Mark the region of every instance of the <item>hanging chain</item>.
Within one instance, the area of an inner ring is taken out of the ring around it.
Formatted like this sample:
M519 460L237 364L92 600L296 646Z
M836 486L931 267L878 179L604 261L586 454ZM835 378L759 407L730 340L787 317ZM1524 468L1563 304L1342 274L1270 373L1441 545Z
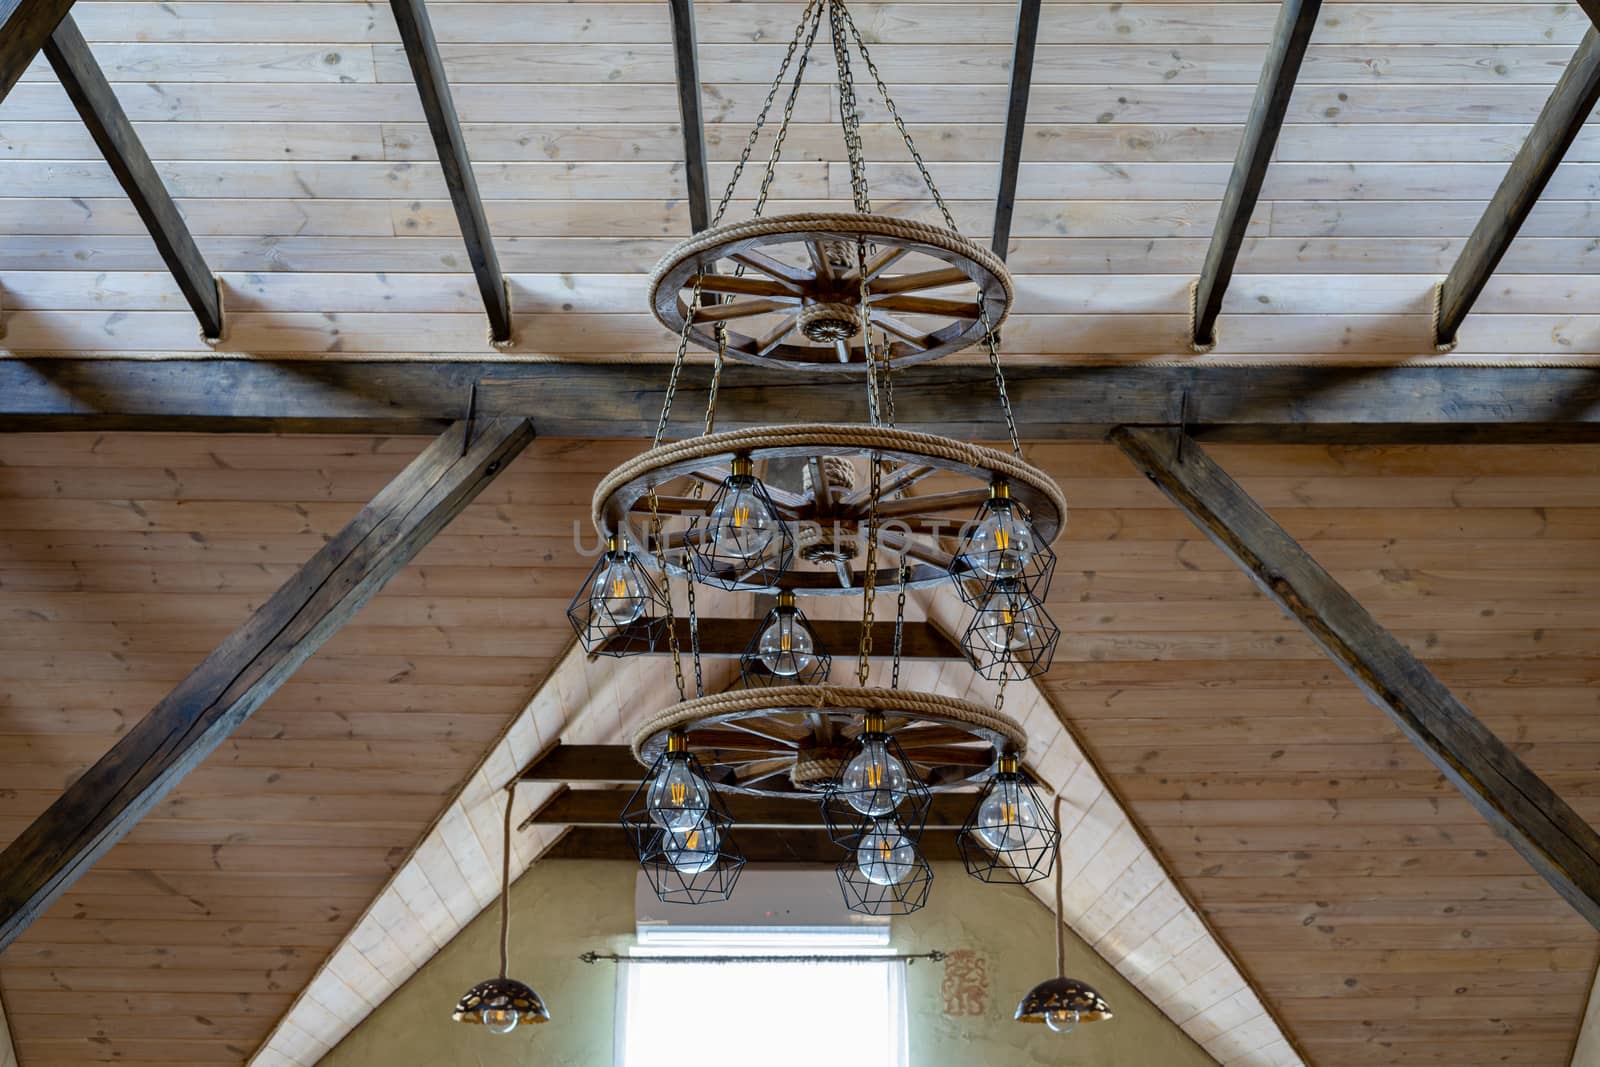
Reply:
M878 91L935 203L943 216L949 229L955 232L959 229L952 213L942 197L895 104L881 75L872 59L865 42L848 11L839 0L833 0L838 6L844 23L877 87Z
M1006 688L1010 671L1010 653L1008 652L1002 666L1002 671L999 678L993 708L998 713L1003 712Z
M883 404L886 423L891 428L895 426L895 415L893 385L893 367L888 355L890 342L887 332L881 332L881 347L885 357L881 361L883 371L880 392Z
M867 540L863 581L863 614L857 671L858 683L865 688L869 675L869 660L872 649L872 631L874 616L878 538L878 509L881 490L881 459L875 452L869 459L870 478L869 513L867 519Z
M686 584L686 602L691 648L691 658L693 666L696 696L703 697L705 693L695 596L695 581L692 574Z
M858 237L856 242L857 264L859 281L859 310L860 330L863 341L866 370L865 378L869 423L875 427L881 425L877 362L871 339L870 300L870 287L867 268L868 254L865 238Z
M662 406L653 438L652 447L659 447L664 438L685 362L690 335L695 316L699 309L702 295L702 279L697 277L684 319Z
M847 45L846 27L849 17L841 0L829 0L829 21L837 69L840 117L850 173L853 202L856 212L871 213L864 151L860 130L861 125Z
M1003 371L1000 363L996 337L989 316L982 288L977 292L977 301L984 332L984 342L994 378L1013 454L1020 458L1022 450Z
M899 689L908 580L910 569L902 552L898 574L898 588L891 680L891 688Z
M709 436L714 432L718 396L721 376L724 368L727 350L727 331L725 323L717 322L715 329L717 346L707 400L704 423L704 435ZM695 488L699 488L701 484L697 482Z
M670 578L666 563L662 530L662 518L659 511L657 494L653 485L648 492L651 518L650 522L651 536L661 580L661 590L665 607L665 620L676 686L681 702L687 699L673 606ZM692 574L688 583L691 590L693 585Z
M798 23L776 77L769 90L756 121L742 149L729 182L710 224L713 228L720 223L732 199L737 184L769 117L771 109L782 86L802 39L806 38L806 45L787 104L773 154L768 163L766 180L763 184L763 204L766 190L777 161L777 152L790 123L805 65L820 22L820 0L810 0ZM809 23L812 27L808 39L805 31Z

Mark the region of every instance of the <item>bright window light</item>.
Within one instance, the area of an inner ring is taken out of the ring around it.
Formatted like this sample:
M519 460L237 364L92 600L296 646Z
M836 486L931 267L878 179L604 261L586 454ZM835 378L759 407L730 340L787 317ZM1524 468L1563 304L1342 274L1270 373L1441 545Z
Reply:
M764 1067L908 1067L905 1013L904 963L689 963L624 965L619 967L617 1067L749 1067L753 1054ZM644 929L633 955L837 955L887 951L887 928L703 929L679 928Z

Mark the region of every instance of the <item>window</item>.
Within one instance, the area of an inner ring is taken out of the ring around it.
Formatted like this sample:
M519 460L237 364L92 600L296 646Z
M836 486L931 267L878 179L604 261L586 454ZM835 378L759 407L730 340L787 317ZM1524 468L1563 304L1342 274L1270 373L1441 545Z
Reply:
M618 969L617 1067L789 1067L908 1067L903 963L889 961L865 963L687 963L622 965ZM888 952L888 928L692 928L643 929L634 956L840 955Z

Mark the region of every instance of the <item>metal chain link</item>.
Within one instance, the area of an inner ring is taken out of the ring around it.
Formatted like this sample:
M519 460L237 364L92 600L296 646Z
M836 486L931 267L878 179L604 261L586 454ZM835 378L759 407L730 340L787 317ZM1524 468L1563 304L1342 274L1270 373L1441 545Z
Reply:
M867 685L869 674L869 660L873 646L872 633L876 587L876 566L878 542L878 509L881 490L881 464L879 455L875 453L869 459L870 478L869 509L867 520L867 541L863 582L863 613L857 672L858 683L863 687Z
M1003 371L1000 363L995 332L991 324L981 287L976 295L981 321L984 328L984 342L995 382L1013 454L1020 458L1022 450Z
M898 574L898 590L891 679L891 688L898 689L900 680L907 588L910 570L902 553Z
M719 321L715 328L717 348L714 360L711 381L709 386L704 423L704 436L710 436L714 431L720 382L726 358L727 346L727 329L725 323ZM700 488L698 481L695 488Z
M727 187L710 224L713 228L720 223L732 199L738 182L765 125L802 39L806 37L806 26L812 24L810 36L806 43L805 56L808 56L816 34L816 25L820 24L821 0L810 0L800 19L777 74L770 88L754 125L742 149ZM777 161L776 149L782 144L782 133L786 131L791 118L805 64L804 55L783 117L783 129L775 143L773 155L768 164L768 175L772 173ZM770 178L763 185L770 185Z
M652 443L652 447L659 447L664 439L683 368L685 364L691 329L702 298L702 279L697 277L684 319L677 348Z
M690 635L691 653L695 682L696 697L705 697L705 692L695 595L695 583L692 573L686 584L686 604ZM681 668L678 668L680 679L681 686Z
M993 707L996 712L1003 712L1007 682L1009 677L1009 659L999 678Z
M665 618L675 682L680 702L687 700L679 643L676 630L670 578L666 563L662 532L662 519L659 510L657 493L652 485L648 493L651 517L650 530L661 580L661 592L666 609ZM692 575L689 580L689 586L692 591L693 581Z
M850 174L853 204L857 212L870 213L871 208L864 153L860 130L861 124L848 49L846 27L849 16L841 0L829 0L829 16L831 36L837 69L840 117Z
M878 91L935 203L943 216L949 230L960 232L954 217L943 198L891 96L886 85L873 60L863 38L848 11L839 0L831 0L837 3L843 20L869 72L875 81Z
M877 361L871 339L870 298L870 284L866 267L868 254L865 238L858 238L856 243L857 261L857 270L859 281L859 308L860 330L863 341L866 370L865 378L869 423L873 426L881 426L881 418L878 385Z

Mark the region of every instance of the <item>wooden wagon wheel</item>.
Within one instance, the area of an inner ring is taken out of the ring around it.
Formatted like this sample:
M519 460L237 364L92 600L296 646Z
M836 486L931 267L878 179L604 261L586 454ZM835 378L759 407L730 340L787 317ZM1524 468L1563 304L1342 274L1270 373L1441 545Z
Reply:
M863 714L883 714L889 730L923 782L935 793L986 783L1003 753L1023 754L1027 736L1018 722L981 704L931 694L890 689L825 686L792 686L718 694L680 703L642 724L633 737L633 752L643 767L652 767L665 748L668 734L675 729L685 731L689 747L717 788L752 796L817 797L853 753Z
M886 216L840 213L788 215L758 218L701 232L668 252L650 275L650 303L658 319L675 334L682 331L695 288L725 298L696 308L689 335L696 344L716 350L715 324L727 324L729 355L751 363L823 373L860 371L866 366L861 334L859 240L867 241L868 316L874 329L892 337L886 355L893 366L925 362L981 342L986 331L978 300L981 293L988 328L997 331L1014 298L1011 279L1002 261L993 253L944 228Z
M707 516L710 499L688 495L683 486L721 484L737 455L760 461L803 458L812 470L808 494L766 487L780 518L799 531L797 559L782 578L782 586L805 595L858 593L865 569L855 563L871 505L868 489L845 490L828 475L829 457L888 460L892 467L880 477L880 544L910 567L908 586L921 587L944 581L966 568L940 545L941 536L954 537L988 497L990 485L999 478L1007 482L1012 499L1026 507L1042 544L1053 542L1066 520L1066 502L1058 486L1042 471L1004 452L936 436L884 427L808 424L724 432L658 446L615 469L596 487L592 520L604 538L616 533L641 549L640 558L654 567L657 557L651 533L650 490L657 490L656 509L678 523L663 527L662 546L670 574L684 578L683 551L696 534L687 521ZM940 473L969 483L959 489L921 495L897 495ZM758 576L725 575L734 589L773 590ZM899 584L898 564L879 567L875 580L883 588Z

